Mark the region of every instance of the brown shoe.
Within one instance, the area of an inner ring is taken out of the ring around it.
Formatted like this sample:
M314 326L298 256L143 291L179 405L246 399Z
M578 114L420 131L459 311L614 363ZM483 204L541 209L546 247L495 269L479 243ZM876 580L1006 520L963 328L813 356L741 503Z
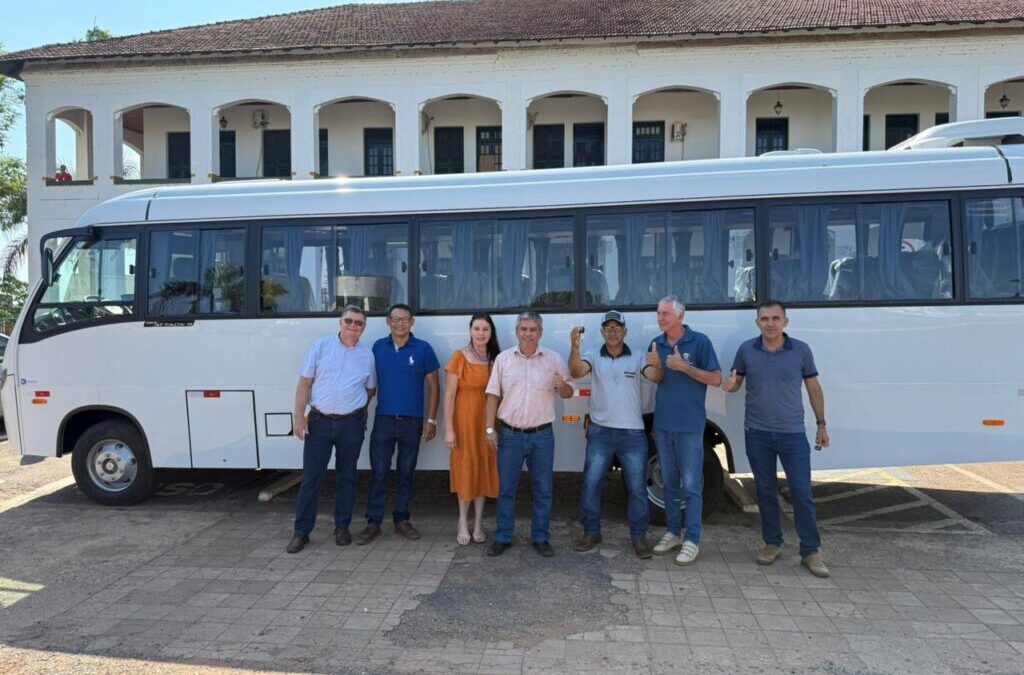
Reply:
M639 559L650 559L652 556L652 551L645 537L631 539L631 541L634 552Z
M579 539L575 545L575 550L578 552L586 552L595 548L602 540L601 533L591 535L586 533L581 539Z
M347 527L343 528L335 528L334 534L335 540L337 546L346 546L352 543L352 537Z
M814 552L803 558L801 562L815 577L822 578L828 578L830 573L819 552Z
M368 524L358 538L355 544L362 546L370 543L377 539L381 534L381 529L378 525Z
M409 540L418 540L421 536L414 526L408 521L403 521L394 524L394 532Z

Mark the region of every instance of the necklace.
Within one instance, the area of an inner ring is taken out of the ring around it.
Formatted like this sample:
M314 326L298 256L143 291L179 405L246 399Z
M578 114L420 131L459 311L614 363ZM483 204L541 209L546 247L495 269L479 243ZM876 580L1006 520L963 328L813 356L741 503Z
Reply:
M486 353L482 354L479 353L474 345L470 344L468 352L472 354L473 358L478 362L483 363L487 362L488 359Z

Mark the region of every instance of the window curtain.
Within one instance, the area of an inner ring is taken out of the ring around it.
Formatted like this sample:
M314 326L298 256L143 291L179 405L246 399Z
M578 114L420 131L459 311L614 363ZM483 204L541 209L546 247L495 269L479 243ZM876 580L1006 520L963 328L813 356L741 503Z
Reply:
M968 241L974 246L975 250L966 252L969 263L969 276L972 294L979 297L989 296L993 293L992 285L984 266L985 259L982 250L982 243L985 237L985 231L991 227L993 221L993 217L989 209L979 208L983 201L968 202L966 223L968 234Z
M214 313L214 297L220 295L220 292L214 292L217 287L216 272L217 267L215 259L216 241L219 235L218 231L202 231L200 238L200 268L201 272L200 281L201 285L200 302L199 312Z
M819 300L823 298L828 284L830 258L829 253L828 223L829 207L820 205L795 208L796 224L794 235L796 241L793 249L797 254L799 262L797 276L791 288L791 298L795 300Z
M670 293L675 295L684 303L692 301L689 285L690 255L691 245L694 232L691 228L673 232L672 237L675 249L674 264L669 264L670 282Z
M349 246L346 252L345 271L350 274L359 276L372 273L371 259L372 243L372 228L368 226L357 226L346 228L349 235Z
M909 208L906 204L887 203L879 205L879 214L880 228L878 246L879 267L883 296L890 299L913 298L915 293L901 266L901 256L903 227Z
M701 224L703 231L703 264L701 276L701 282L702 290L700 300L704 302L712 302L725 298L723 279L726 245L726 231L723 224L723 213L719 211L703 211L701 215Z
M528 246L528 223L512 220L500 222L501 246L501 269L500 292L501 306L506 307L517 307L529 305L527 291L522 282L522 273Z
M548 261L550 244L550 240L544 237L537 237L530 240L533 246L536 262L536 277L533 295L536 297L547 290L549 266Z
M454 307L476 307L479 302L474 281L474 243L473 230L478 221L464 221L452 223L452 252L453 276L455 299Z

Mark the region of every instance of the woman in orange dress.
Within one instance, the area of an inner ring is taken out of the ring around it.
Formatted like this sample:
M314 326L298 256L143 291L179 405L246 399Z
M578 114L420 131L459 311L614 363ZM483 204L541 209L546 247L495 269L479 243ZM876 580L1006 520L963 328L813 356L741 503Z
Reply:
M461 545L469 545L471 538L468 525L468 513L471 502L475 507L472 541L479 543L485 542L482 521L485 498L497 498L499 484L496 457L486 441L485 424L486 387L489 379L491 367L500 350L493 321L487 313L472 315L470 322L470 340L467 346L455 351L446 367L444 410L445 420L445 442L450 450L450 490L458 496L459 512L457 541Z

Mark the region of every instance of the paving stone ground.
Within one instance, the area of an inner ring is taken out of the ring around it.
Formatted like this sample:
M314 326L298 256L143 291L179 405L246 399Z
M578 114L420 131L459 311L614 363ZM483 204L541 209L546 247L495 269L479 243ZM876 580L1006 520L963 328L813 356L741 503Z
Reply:
M240 498L193 500L156 499L133 508L111 509L91 505L73 489L0 513L0 672L194 672L200 669L334 673L825 673L1020 674L1024 670L1024 539L1020 536L824 530L825 552L833 577L816 580L801 567L792 544L775 566L759 567L752 561L759 534L756 516L733 509L713 515L706 525L698 564L682 569L667 556L640 562L629 552L622 485L609 481L603 546L589 554L572 553L578 477L558 477L552 535L557 557L543 560L529 548L528 493L523 493L516 545L500 559L486 558L484 546L455 544L455 510L441 478L424 480L413 513L424 538L408 542L390 532L370 546L335 547L331 537L330 504L324 500L312 545L296 556L283 552L291 531L293 493L267 505Z

